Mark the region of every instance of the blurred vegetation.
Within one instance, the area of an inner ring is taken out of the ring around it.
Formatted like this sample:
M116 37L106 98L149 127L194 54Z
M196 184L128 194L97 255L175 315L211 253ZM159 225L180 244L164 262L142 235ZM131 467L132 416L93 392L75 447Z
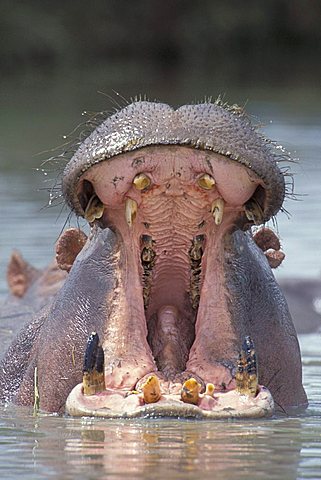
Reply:
M234 75L239 83L253 79L257 82L268 78L280 82L294 76L312 79L320 69L321 47L321 2L316 0L232 0L223 2L216 0L132 0L76 0L33 0L23 1L1 0L0 29L1 33L0 52L1 77L24 73L34 69L39 72L52 74L62 68L89 69L92 65L143 64L151 71L217 72L226 76Z
M96 111L113 109L117 104L123 105L122 95L128 99L139 94L175 105L199 100L212 95L215 99L220 93L227 101L244 105L249 100L247 110L262 117L262 110L274 106L273 114L266 113L266 118L273 118L282 102L289 110L288 117L295 119L297 114L311 116L311 108L320 116L321 81L321 0L315 0L178 0L0 0L0 169L22 168L39 165L51 152L35 157L35 153L43 151L64 141L62 137L83 121L82 110ZM102 90L106 95L97 95Z

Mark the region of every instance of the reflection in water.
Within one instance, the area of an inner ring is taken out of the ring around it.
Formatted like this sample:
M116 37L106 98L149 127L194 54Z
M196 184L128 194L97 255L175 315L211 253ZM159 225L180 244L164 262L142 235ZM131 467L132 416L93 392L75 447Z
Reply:
M321 455L320 435L316 435L321 426L320 419L286 418L242 422L238 421L219 422L154 419L127 421L61 418L52 416L33 417L19 411L5 412L0 431L1 439L8 439L0 447L0 464L2 472L11 472L7 461L9 453L20 452L17 458L11 456L11 469L17 476L23 469L25 479L38 479L44 471L48 479L52 474L56 478L131 478L150 479L177 478L192 479L196 478L245 479L266 478L318 478Z
M252 478L256 475L269 471L273 479L272 457L279 473L284 461L289 474L289 465L294 474L299 460L300 448L300 420L291 420L284 426L277 443L275 439L275 428L266 421L259 425L228 422L213 423L181 421L150 420L145 422L128 425L124 424L114 426L93 424L84 432L75 432L75 436L66 441L66 449L68 460L74 467L86 464L101 464L106 475L128 475L143 478L192 478L197 474L214 473L219 478L226 478L233 472L238 472L238 478ZM285 441L290 431L295 436L290 449Z

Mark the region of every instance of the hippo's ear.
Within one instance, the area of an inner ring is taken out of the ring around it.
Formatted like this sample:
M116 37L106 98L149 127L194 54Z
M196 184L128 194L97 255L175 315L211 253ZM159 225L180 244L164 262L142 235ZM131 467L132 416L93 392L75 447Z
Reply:
M73 228L68 229L61 235L56 244L56 262L60 269L69 272L77 256L80 252L84 246L87 240L87 235L79 229Z
M281 250L281 245L279 239L275 233L271 229L266 227L262 227L261 229L257 230L253 237L254 240L258 246L264 253L268 261L271 268L276 268L284 261L285 255Z
M7 271L7 282L11 293L15 296L19 297L23 297L28 289L35 281L41 274L41 271L35 268L25 261L19 252L15 251L12 254L8 264Z

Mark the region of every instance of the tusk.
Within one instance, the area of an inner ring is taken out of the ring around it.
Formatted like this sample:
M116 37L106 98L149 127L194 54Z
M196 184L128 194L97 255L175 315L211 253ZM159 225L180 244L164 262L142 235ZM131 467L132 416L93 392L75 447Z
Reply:
M224 200L222 198L218 198L212 202L211 211L212 214L216 225L220 225L222 221L224 212L224 208L225 204Z
M253 222L254 224L258 225L262 224L263 218L263 213L262 209L256 200L252 198L244 205L245 214L248 220Z
M134 186L139 190L144 190L149 187L151 183L151 179L145 174L143 173L139 173L141 174L136 175L133 181Z
M127 223L130 226L128 227L132 227L134 221L136 217L137 211L138 210L137 203L136 201L129 198L126 199L125 210L125 216Z
M84 218L90 223L94 222L96 218L97 219L101 218L103 215L105 207L96 194L93 194L88 203L84 214Z
M99 342L99 337L96 332L92 332L88 338L84 361L83 372L83 389L84 395L95 395L95 394L105 390L104 371L104 353L102 348Z
M206 190L209 190L214 187L216 182L212 176L208 174L203 174L202 176L198 178L197 182L199 186L200 187Z
M256 354L253 341L250 336L246 336L240 353L239 358L237 365L237 372L235 377L236 383L236 388L241 395L246 395L254 398L257 394L258 388L258 374Z

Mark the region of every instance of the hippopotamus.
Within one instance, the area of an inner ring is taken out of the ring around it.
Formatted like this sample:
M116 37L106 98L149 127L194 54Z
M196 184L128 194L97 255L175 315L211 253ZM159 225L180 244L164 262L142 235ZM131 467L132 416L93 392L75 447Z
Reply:
M279 167L287 157L274 142L267 140L252 123L248 115L238 106L230 107L220 101L182 106L176 109L164 103L136 100L105 119L75 148L62 173L62 190L66 203L76 215L84 218L91 228L87 239L76 229L67 231L57 243L57 263L67 272L56 294L25 324L3 358L0 371L0 399L22 405L36 405L41 411L110 417L131 417L155 415L204 418L220 418L232 416L260 416L270 414L276 408L284 411L307 406L307 399L302 383L301 357L297 337L285 299L276 282L270 266L279 257L277 249L261 248L253 237L253 229L263 226L281 210L286 193L286 170Z

